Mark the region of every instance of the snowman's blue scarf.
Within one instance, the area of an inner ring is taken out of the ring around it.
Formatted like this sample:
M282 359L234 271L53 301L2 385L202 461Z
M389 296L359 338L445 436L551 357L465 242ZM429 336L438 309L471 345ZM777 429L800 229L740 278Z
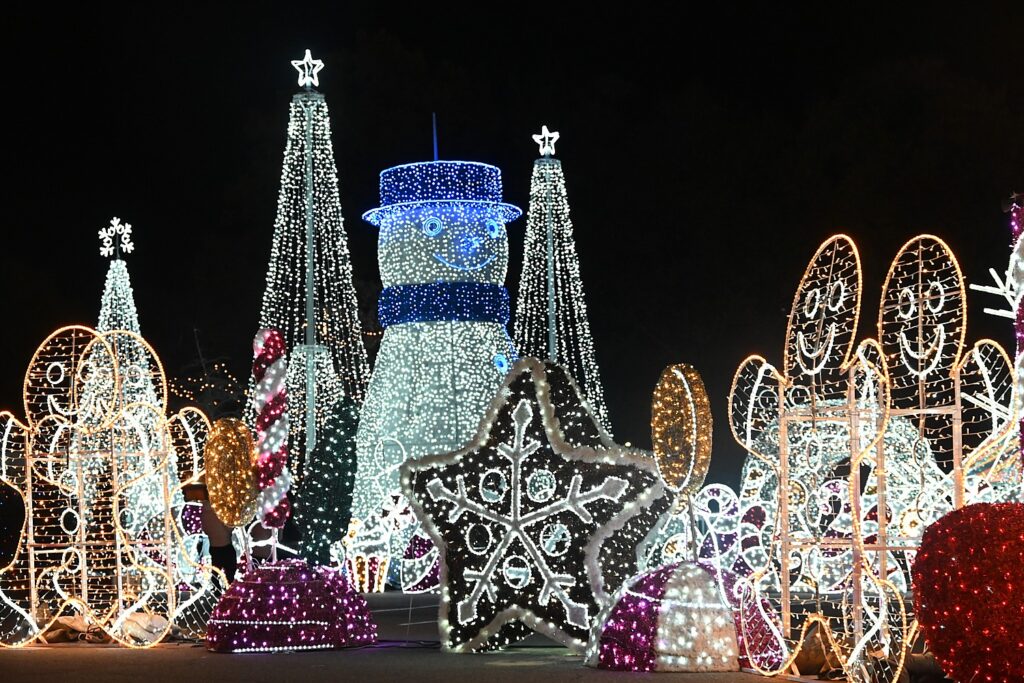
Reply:
M384 288L378 300L378 316L382 327L411 322L455 321L508 323L510 316L510 305L508 292L505 287L493 284L458 282L438 282L436 283L398 285Z

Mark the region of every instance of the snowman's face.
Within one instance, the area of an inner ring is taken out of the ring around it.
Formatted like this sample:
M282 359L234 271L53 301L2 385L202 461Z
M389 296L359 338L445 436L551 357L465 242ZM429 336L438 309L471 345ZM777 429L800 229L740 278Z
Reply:
M845 363L852 345L860 307L861 272L858 252L852 241L844 235L837 235L822 244L808 266L795 296L789 319L786 349L786 373L791 380L813 379L825 373L837 370Z
M378 244L379 265L384 286L438 282L471 282L503 284L506 274L508 255L507 233L500 214L489 206L462 202L446 202L419 206L391 217L382 224Z
M962 275L954 256L942 241L927 235L921 235L908 242L893 261L884 288L880 307L879 332L883 349L888 359L890 372L901 386L909 382L915 384L920 380L939 379L944 372L946 377L958 360L965 330L964 287Z

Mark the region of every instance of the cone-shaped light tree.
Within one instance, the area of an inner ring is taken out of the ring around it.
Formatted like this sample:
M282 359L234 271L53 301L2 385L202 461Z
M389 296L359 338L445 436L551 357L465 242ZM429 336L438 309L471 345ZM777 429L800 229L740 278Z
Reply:
M540 148L540 157L535 162L532 173L523 262L513 332L520 355L547 359L566 368L575 379L596 418L608 432L611 428L591 333L561 162L553 157L559 132L550 132L545 124L541 133L533 136Z
M159 417L149 411L134 411L131 422L132 428L119 430L111 443L104 434L82 437L100 450L114 448L123 468L117 473L120 479L127 481L146 473L140 480L126 489L126 505L122 512L121 524L132 533L140 532L150 520L163 516L165 503L162 472L158 471L161 446ZM123 330L142 335L128 269L123 255L133 253L132 226L114 216L109 225L99 231L101 256L112 257L107 272L97 328L102 333ZM119 374L124 378L116 387L120 392L118 405L124 408L137 404L161 406L162 401L148 371L150 360L147 352L134 338L122 337L114 347ZM111 392L115 386L108 381L86 380L84 392ZM103 376L106 355L96 354L89 366ZM110 400L105 396L87 396L85 402ZM174 466L167 468L170 477L176 477ZM97 472L95 476L106 477L110 474ZM86 496L91 485L86 484Z
M300 91L292 97L277 213L259 327L279 329L284 338L289 359L288 393L291 430L288 447L291 470L300 486L318 435L332 414L336 403L343 398L361 404L370 372L363 343L349 250L343 224L327 103L323 95L316 90L323 62L312 58L308 49L304 59L291 62L298 72ZM247 415L253 419L251 405Z

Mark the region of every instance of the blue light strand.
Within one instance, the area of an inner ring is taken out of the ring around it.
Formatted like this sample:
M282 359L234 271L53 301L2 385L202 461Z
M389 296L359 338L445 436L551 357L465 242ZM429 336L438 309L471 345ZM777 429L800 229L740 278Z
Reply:
M452 161L437 161L416 163L397 166L382 171L380 175L380 192L382 205L396 204L426 199L439 200L460 200L502 202L502 182L500 170L494 166L476 162Z

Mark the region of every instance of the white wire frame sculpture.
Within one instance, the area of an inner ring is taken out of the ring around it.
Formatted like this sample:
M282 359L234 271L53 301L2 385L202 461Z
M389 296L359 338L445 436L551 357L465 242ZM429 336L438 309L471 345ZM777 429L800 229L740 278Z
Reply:
M746 489L745 522L740 528L741 541L749 575L739 579L739 588L765 628L743 629L751 666L765 675L789 672L814 627L823 647L835 655L850 680L895 681L902 668L907 627L904 601L898 589L874 572L855 537L860 516L860 463L882 439L888 420L888 380L877 344L870 341L854 346L860 311L862 276L857 246L846 235L836 235L822 244L808 265L795 295L788 322L783 373L759 356L748 357L737 369L730 394L730 426L737 441L750 453L750 462L761 469L760 489L775 492L761 497L761 523L749 524L750 494Z
M942 239L924 233L904 243L891 264L882 289L877 330L891 385L891 419L912 425L927 460L880 445L875 461L886 464L886 475L876 477L874 489L868 488L861 494L874 511L857 536L876 572L897 584L909 595L910 572L924 528L951 510L972 502L1022 500L1021 468L1015 432L1017 421L1012 360L998 342L984 338L966 348L967 312L964 278L954 253ZM908 646L917 635L917 624L912 615ZM924 477L925 470L938 470L939 477ZM892 460L901 463L902 469L890 467Z
M730 397L730 425L737 441L749 451L734 531L740 542L716 560L741 575L740 588L750 593L744 604L761 611L773 643L748 642L752 667L768 674L789 671L816 623L824 646L836 655L850 680L894 681L918 632L911 610L910 570L924 527L949 510L977 500L1021 499L1020 473L1013 440L1014 411L1012 369L1008 356L994 340L980 340L964 354L966 319L963 279L954 255L943 241L926 234L907 241L893 262L883 286L877 340L865 340L853 350L859 312L860 265L856 247L848 237L838 235L822 244L801 280L790 315L783 374L757 355L749 358L738 368ZM840 305L843 289L849 289L850 310Z
M102 334L84 326L68 326L53 332L38 348L29 365L23 387L25 424L8 412L0 413L0 479L20 497L25 514L19 542L11 561L0 569L0 645L18 647L39 639L59 617L80 616L85 624L127 647L148 647L160 641L176 625L187 637L204 633L206 620L227 581L219 571L200 560L204 553L201 532L187 522L189 503L183 503L183 488L198 483L203 475L201 453L210 425L203 413L191 407L169 417L166 413L166 380L160 360L147 342L135 333L119 330ZM154 479L162 483L161 505L145 522L128 518L133 486L152 486ZM156 402L123 402L123 384L146 379L156 387ZM117 359L133 358L131 365L120 366Z

